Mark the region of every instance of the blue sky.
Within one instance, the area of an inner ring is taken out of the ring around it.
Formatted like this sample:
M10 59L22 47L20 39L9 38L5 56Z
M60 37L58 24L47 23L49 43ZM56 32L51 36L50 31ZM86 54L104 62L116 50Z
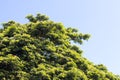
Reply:
M103 64L107 66L109 70L116 74L120 74L120 61L119 63L120 57L120 4L120 0L28 0L1 0L0 5L0 21L1 23L6 22L10 20L13 20L22 23L28 22L27 21L25 18L25 16L29 14L33 14L40 13L48 15L50 18L52 20L56 22L62 22L65 26L69 27L73 27L78 29L81 31L79 32L87 33L91 34L91 38L80 47L84 50L84 56L91 61L97 64L103 63Z

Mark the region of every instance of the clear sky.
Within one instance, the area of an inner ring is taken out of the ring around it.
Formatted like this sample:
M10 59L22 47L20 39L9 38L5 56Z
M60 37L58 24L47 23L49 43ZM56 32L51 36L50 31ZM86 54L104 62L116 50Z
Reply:
M104 65L108 67L109 70L116 74L120 74L120 30L120 0L1 0L0 3L0 22L6 22L10 20L13 20L22 23L24 23L28 21L24 17L28 14L33 14L40 13L48 15L50 18L52 20L56 22L62 22L65 26L69 27L73 27L78 29L82 32L91 34L91 37L88 42L85 42L81 47L84 51L84 56L91 61L97 64L103 63Z

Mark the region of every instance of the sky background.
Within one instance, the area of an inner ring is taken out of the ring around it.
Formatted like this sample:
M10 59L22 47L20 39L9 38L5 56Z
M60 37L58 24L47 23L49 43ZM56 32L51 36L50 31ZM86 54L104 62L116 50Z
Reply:
M0 3L0 23L7 22L10 20L13 20L21 23L25 23L29 20L25 19L25 17L26 15L31 14L36 15L34 14L40 13L48 15L50 18L52 20L56 22L61 22L67 27L71 27L79 29L80 32L85 33L89 33L91 36L91 38L81 46L81 49L83 49L85 57L96 64L101 64L101 63L108 67L109 70L116 74L120 74L120 29L120 0L1 0Z

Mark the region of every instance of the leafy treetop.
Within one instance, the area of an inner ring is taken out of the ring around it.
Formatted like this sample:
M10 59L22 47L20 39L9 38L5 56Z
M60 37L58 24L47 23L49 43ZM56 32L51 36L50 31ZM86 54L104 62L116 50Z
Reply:
M82 56L82 50L78 47L77 46L72 44L72 42L82 44L84 40L88 40L90 36L89 34L84 34L80 33L77 29L71 28L66 28L62 23L58 23L51 21L47 16L40 14L38 14L34 17L33 15L29 15L26 17L29 21L29 22L25 24L21 24L14 21L10 21L6 23L3 24L3 28L0 29L0 79L3 80L120 80L119 76L109 72L105 66L101 64L97 65L94 64Z

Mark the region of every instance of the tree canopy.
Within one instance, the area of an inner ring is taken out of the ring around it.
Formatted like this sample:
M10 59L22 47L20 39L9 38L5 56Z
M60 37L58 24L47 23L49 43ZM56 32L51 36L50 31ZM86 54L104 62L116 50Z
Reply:
M65 27L62 23L58 23L51 20L45 15L39 14L35 15L37 16L29 15L26 17L29 21L28 23L24 24L19 23L14 21L10 21L6 23L3 23L3 28L0 29L0 80L120 80L119 76L114 74L113 73L108 71L106 67L102 64L96 65L88 60L84 57L82 55L82 51L79 47L75 45L76 43L82 45L82 44L84 40L88 40L90 36L89 34L83 34L76 29L69 27Z

